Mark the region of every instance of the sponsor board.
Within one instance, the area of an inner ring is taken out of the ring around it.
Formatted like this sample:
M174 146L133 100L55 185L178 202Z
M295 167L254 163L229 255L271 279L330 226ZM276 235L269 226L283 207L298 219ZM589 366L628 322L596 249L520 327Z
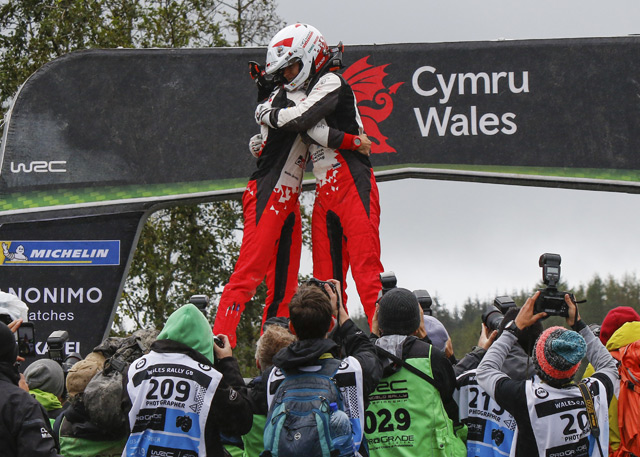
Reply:
M529 180L531 175L544 178L572 178L559 181L567 187L605 185L640 192L640 124L635 77L640 71L640 37L459 43L422 43L345 47L342 76L353 88L364 129L373 142L371 160L376 172L388 174L402 168L430 169L430 173L448 175L455 169L472 181ZM246 61L264 61L264 49L153 50L93 50L71 53L49 63L28 80L17 95L5 125L5 139L0 150L0 173L4 185L0 193L0 224L4 216L37 212L41 209L92 207L93 211L113 211L112 204L135 205L135 209L161 202L238 195L256 166L252 156L228 153L246 149L246 139L255 133L255 88L251 78L228 78L228 74L246 75ZM175 83L166 85L168 74Z
M139 226L142 212L99 216L63 218L44 221L15 222L0 225L0 274L0 290L15 295L28 306L28 321L34 323L36 358L27 357L24 367L38 358L47 356L47 338L53 331L64 330L68 332L69 339L65 347L65 353L80 352L84 357L108 335L119 296L120 287L126 276L126 261L130 256L136 231ZM111 240L99 240L105 234L110 234ZM92 238L88 240L79 240L83 237Z
M114 240L106 240L97 241L93 240L73 241L33 241L8 240L0 242L2 249L0 253L0 266L73 266L120 265L120 241Z

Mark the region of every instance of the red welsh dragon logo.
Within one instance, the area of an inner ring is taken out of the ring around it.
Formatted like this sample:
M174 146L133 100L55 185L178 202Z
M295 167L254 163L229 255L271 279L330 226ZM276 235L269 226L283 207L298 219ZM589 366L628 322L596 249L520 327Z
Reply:
M389 87L385 86L383 80L388 75L384 70L389 65L373 66L367 63L369 56L359 60L347 68L342 75L351 86L356 97L365 132L372 142L372 153L389 153L397 151L387 143L388 137L381 132L379 126L391 113L393 109L393 103L392 96L404 82L399 82Z

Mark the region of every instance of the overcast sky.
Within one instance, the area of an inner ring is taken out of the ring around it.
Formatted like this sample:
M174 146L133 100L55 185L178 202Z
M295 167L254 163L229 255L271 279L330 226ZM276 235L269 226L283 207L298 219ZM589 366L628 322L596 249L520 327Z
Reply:
M585 283L595 275L622 277L625 273L636 274L640 257L637 229L640 224L640 195L425 180L403 180L380 184L382 261L385 269L396 272L398 286L413 289L424 288L450 307L462 305L467 297L487 299L523 288L533 289L542 276L537 259L544 251L562 255L562 278L570 284ZM583 0L520 2L501 0L466 0L450 1L402 0L394 2L375 0L351 0L314 2L297 0L279 0L278 14L289 24L299 21L312 24L322 32L331 46L341 40L346 44L372 44L418 42L430 43L503 39L530 39L623 36L640 32L640 2L625 0L610 2ZM304 254L302 272L311 272L310 254ZM359 304L351 301L350 310L358 310ZM356 296L351 278L347 288Z

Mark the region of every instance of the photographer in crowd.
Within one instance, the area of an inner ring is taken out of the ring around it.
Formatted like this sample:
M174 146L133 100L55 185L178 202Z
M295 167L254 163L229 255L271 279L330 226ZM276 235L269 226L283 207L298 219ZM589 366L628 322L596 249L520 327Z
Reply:
M615 389L615 393L609 405L609 447L610 455L621 453L622 455L630 449L624 449L624 434L621 438L620 424L629 431L629 441L634 441L636 446L640 446L638 442L632 438L637 431L640 418L637 414L633 414L633 404L639 403L632 401L624 402L625 397L629 399L638 399L637 389L634 384L629 385L621 374L632 375L636 371L639 364L636 356L638 344L633 344L640 340L640 316L633 308L625 306L619 306L610 310L603 320L599 337L602 342L615 359L619 361L618 371L621 375L619 389ZM594 368L590 363L583 374L585 378L594 374ZM633 421L628 415L621 424L620 419L625 416L626 407L629 415L639 420ZM622 393L623 403L619 405L619 399ZM623 449L620 449L622 443Z
M287 329L276 323L270 323L277 319L281 320L285 318L278 317L269 319L265 323L265 330L256 343L256 350L255 354L256 364L261 374L250 381L248 385L250 402L254 413L253 418L253 425L251 431L242 437L244 448L243 456L248 457L259 456L263 449L263 436L267 413L266 398L266 393L268 374L273 364L273 357L282 349L295 342L297 338Z
M84 392L86 387L93 377L103 369L105 358L100 352L92 352L85 359L81 360L72 366L67 374L66 385L68 396L68 406L56 420L53 426L54 432L60 443L60 452L66 457L115 457L121 455L128 437L111 428L100 427L92 421L85 407Z
M504 332L504 327L518 316L518 309L514 307L501 308L496 304L497 309L483 314L482 332L478 345L479 350L474 350L471 354L479 355L475 367L457 376L457 387L455 397L459 407L461 421L468 426L467 445L467 457L499 457L511 453L512 447L515 443L514 438L517 434L514 417L491 398L478 383L476 367L495 338ZM530 357L536 341L543 330L542 322L538 321L520 332L517 341L511 348L504 361L501 371L514 380L523 380L531 379L535 372L534 364Z
M34 362L26 369L24 373L27 384L29 387L29 392L46 410L49 418L52 424L55 419L63 410L63 404L64 386L65 378L63 370L59 363L50 359L41 359Z
M289 304L290 318L290 329L299 339L273 356L273 368L266 375L268 379L266 398L270 414L288 401L286 392L313 386L324 385L323 380L332 379L331 394L335 396L335 386L339 389L341 399L336 402L341 403L350 421L353 432L349 432L353 448L366 455L366 445L363 434L365 418L364 414L369 396L380 379L381 364L369 339L349 317L340 297L340 283L333 279L326 282L313 279L301 285ZM278 427L270 427L265 430L265 452L279 451L279 455L310 455L321 446L320 439L309 439L313 432L305 433L299 443L292 443L289 437L293 433L283 428L280 435ZM299 452L286 454L283 448L288 446L297 448ZM302 402L291 399L293 407L302 406ZM327 335L335 325L331 340ZM345 358L339 359L342 350L347 354Z
M252 423L252 413L246 395L230 386L244 384L236 359L232 357L232 352L227 336L221 335L222 347L215 343L208 321L197 307L191 303L179 308L170 315L164 327L151 347L151 351L133 362L128 371L127 393L130 400L129 422L131 430L123 455L129 456L166 454L224 456L224 451L220 439L221 432L227 435L242 435L250 430Z
M423 449L437 449L443 456L458 457L466 455L466 449L463 442L454 431L454 426L458 426L458 409L453 397L455 379L452 366L443 353L421 339L424 332L424 322L421 308L415 295L407 289L393 288L381 297L373 320L372 333L382 335L374 341L384 367L383 378L370 397L366 432L371 456L381 456L420 455ZM386 416L394 419L392 429L381 419ZM401 431L406 440L398 440L394 427ZM393 386L403 386L396 393Z
M11 322L10 327L0 321L0 443L2 443L2 455L6 457L59 457L55 440L53 439L51 427L45 409L29 393L19 387L21 377L18 371L18 347L14 334L22 320Z
M575 457L598 456L603 457L608 447L608 404L611 399L618 376L615 361L585 323L581 320L576 306L568 293L563 296L567 309L566 323L574 330L568 330L561 327L552 327L543 332L536 342L533 358L537 375L533 380L514 380L501 371L505 360L521 332L548 315L545 311L534 314L534 304L542 292L538 291L527 301L513 321L507 322L501 335L490 348L477 369L478 384L502 407L515 417L519 429L514 454L519 457L529 456L536 457L570 455ZM593 376L584 380L584 388L574 384L573 379L585 354L597 371ZM599 428L591 428L589 423L596 418ZM585 405L593 405L592 409L585 410Z

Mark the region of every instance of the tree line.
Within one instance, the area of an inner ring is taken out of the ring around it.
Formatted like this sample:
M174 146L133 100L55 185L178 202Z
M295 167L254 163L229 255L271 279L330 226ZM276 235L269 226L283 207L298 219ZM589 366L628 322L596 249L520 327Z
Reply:
M638 310L640 301L640 279L633 274L626 274L620 278L616 278L610 275L605 277L596 275L584 284L573 285L563 282L558 285L558 290L572 292L578 302L578 307L582 320L588 324L594 323L601 324L604 318L610 310L618 306L628 306ZM451 336L456 356L461 356L467 353L477 343L481 327L481 317L484 311L490 308L494 309L493 300L469 299L459 309L449 309L444 302L434 305L434 314L445 326ZM520 308L536 290L545 288L545 284L539 283L529 290L517 290L501 294L510 296ZM543 324L545 328L556 325L565 326L565 321L564 317L551 316L544 320Z

